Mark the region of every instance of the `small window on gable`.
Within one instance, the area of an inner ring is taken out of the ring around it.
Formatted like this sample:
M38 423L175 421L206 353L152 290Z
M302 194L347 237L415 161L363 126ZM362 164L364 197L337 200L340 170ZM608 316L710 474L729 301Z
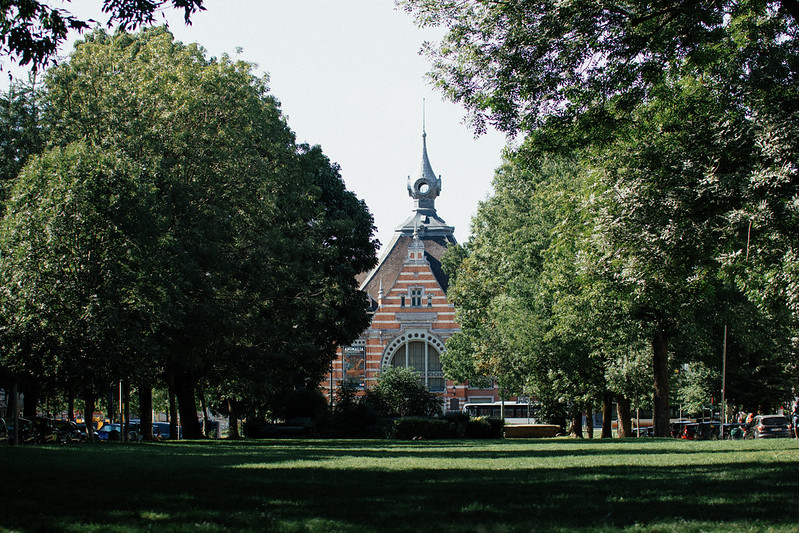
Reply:
M424 292L421 287L414 287L410 289L411 303L411 307L422 307L422 300Z
M400 300L401 307L405 307L406 305L406 298L404 295L400 297L401 302Z
M427 294L427 305L428 307L432 307L432 294Z

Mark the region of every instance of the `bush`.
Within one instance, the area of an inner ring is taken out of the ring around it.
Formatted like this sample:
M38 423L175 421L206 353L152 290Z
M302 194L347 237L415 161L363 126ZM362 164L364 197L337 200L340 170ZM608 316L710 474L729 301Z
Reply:
M387 417L434 416L441 412L441 399L434 393L429 392L419 381L417 374L410 368L389 367L382 373L378 382L375 387L367 392L363 400L368 405L375 409L380 414Z
M456 438L463 438L466 436L466 432L470 418L468 414L462 412L450 411L445 414L444 419L453 424Z
M502 419L483 417L478 417L468 421L466 428L465 435L468 438L476 439L495 438L502 438L503 434L504 421Z
M308 419L315 420L322 417L328 413L328 407L326 399L322 392L317 389L299 388L285 396L282 407L278 410L279 417L285 420Z
M449 439L455 437L455 429L454 424L442 418L408 417L403 417L394 421L394 438L407 440L416 439Z

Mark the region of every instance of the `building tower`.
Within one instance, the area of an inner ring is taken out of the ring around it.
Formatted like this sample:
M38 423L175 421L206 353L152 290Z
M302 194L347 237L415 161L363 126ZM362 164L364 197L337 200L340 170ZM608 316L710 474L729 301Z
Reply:
M398 227L375 268L359 277L360 287L368 296L372 317L371 324L351 346L340 348L340 354L324 387L327 394L334 393L342 379L352 380L362 388L371 388L384 368L389 366L412 367L429 390L441 394L445 399L446 410L457 410L465 400L495 401L496 389L478 390L444 381L440 356L445 350L445 341L459 330L453 305L447 300L448 279L441 267L441 259L448 244L455 243L454 228L446 224L436 211L435 200L441 193L441 177L434 174L427 152L426 133L423 128L422 141L422 160L417 176L407 178L407 190L414 203L412 214Z

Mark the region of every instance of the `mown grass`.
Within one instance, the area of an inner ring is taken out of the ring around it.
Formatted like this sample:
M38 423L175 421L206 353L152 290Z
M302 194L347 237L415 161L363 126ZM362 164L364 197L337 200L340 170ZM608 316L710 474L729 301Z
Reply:
M699 442L661 439L593 440L552 439L528 441L267 441L0 447L0 531L127 531L149 529L164 531L329 531L362 532L422 531L462 532L469 531L799 531L799 443L795 440Z

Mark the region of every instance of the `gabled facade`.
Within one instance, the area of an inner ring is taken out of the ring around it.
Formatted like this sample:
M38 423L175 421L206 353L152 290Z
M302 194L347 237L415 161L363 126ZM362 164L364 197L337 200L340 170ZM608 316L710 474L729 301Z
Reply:
M446 350L445 343L460 328L455 320L455 308L446 298L448 280L441 267L441 258L448 244L455 243L454 228L446 224L438 215L435 208L435 200L441 192L441 178L434 175L427 153L426 133L423 133L422 160L421 167L415 178L408 177L407 190L414 203L412 215L396 228L393 238L383 253L376 268L362 276L360 287L368 295L372 316L371 325L354 344L339 349L339 356L332 366L331 373L323 386L326 394L334 393L341 381L346 379L354 381L362 388L371 388L384 368L391 366L408 366L414 368L427 388L442 395L446 410L459 410L465 401L495 401L498 397L496 389L481 390L444 380L440 356Z

